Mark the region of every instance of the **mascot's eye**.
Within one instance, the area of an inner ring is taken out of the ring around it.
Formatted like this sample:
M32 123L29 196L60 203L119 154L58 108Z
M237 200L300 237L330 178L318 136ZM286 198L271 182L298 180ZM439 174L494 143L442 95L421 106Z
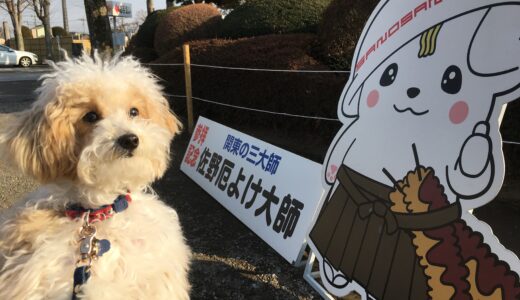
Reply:
M391 63L386 69L383 73L380 80L380 85L384 87L391 85L395 80L397 75L398 69L398 65L395 63Z
M446 70L442 78L441 87L443 91L449 94L456 94L460 91L462 83L462 77L461 70L456 66L454 65L450 65Z
M84 115L83 120L84 121L88 123L95 123L100 119L98 114L95 112L91 111Z
M134 107L130 109L129 114L131 117L135 117L139 115L139 112L137 108Z

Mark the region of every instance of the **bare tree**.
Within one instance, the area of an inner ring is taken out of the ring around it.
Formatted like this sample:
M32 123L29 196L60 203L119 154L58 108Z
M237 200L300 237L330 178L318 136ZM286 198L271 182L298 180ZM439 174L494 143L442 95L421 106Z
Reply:
M147 13L143 10L139 10L136 12L135 19L139 25L143 23L144 23L147 17Z
M31 5L36 15L41 22L44 27L45 38L46 54L46 58L50 60L54 59L53 58L52 51L52 32L50 22L50 0L31 0Z
M154 10L154 0L148 0L146 1L147 3L147 13L148 15L152 13Z
M16 46L18 50L24 50L24 43L22 33L22 15L23 11L27 8L29 4L28 0L0 0L0 8L1 8L9 13L14 30L16 42Z

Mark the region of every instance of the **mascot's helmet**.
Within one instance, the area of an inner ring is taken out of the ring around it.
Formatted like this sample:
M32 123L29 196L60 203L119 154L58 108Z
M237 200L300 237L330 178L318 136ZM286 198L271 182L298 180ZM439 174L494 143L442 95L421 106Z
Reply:
M490 0L416 0L412 1L382 0L367 22L359 39L353 59L350 78L342 93L337 115L341 118L345 116L350 117L358 115L358 105L361 89L366 79L390 56L406 44L431 28L434 35L434 27L452 19L458 18L477 11L486 12L484 18L480 24L475 24L475 31L464 33L473 36L475 42L487 43L485 47L473 44L471 48L494 52L487 56L491 58L483 62L479 62L480 66L472 66L473 72L482 76L496 76L506 74L517 73L520 65L520 45L519 41L520 35L518 15L520 11L520 1ZM510 18L504 17L503 13L493 14L493 10L501 9L513 10ZM488 27L495 30L487 30L485 25L481 28L484 19L499 25ZM468 49L468 60L470 60L472 49ZM517 81L520 74L513 74ZM496 27L501 28L500 32L496 32Z

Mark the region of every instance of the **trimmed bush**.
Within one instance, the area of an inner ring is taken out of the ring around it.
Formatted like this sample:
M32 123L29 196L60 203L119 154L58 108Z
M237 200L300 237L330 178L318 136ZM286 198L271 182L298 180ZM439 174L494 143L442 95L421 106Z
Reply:
M217 8L210 4L195 4L184 6L167 14L162 19L157 27L155 34L154 48L159 55L165 54L173 48L182 44L188 41L215 37L217 28L222 20L222 16Z
M333 0L323 15L323 19L318 32L319 41L316 53L316 57L318 57L333 69L349 69L356 45L364 26L370 15L380 0Z
M125 55L132 55L137 58L140 62L144 63L148 63L158 58L157 54L153 48L141 47L137 47L132 49L130 50L132 51L127 51L126 50Z
M519 99L507 105L507 109L503 119L500 131L501 131L504 140L520 142L520 99ZM505 157L506 169L506 184L509 183L508 179L516 180L515 185L520 183L520 145L504 144L503 149Z
M231 38L247 37L270 34L293 33L315 33L324 10L332 0L286 0L282 1L262 0L249 0L235 9L225 18L219 36Z
M155 11L146 17L145 21L140 26L136 34L132 38L129 45L129 49L138 48L153 48L154 44L155 31L159 23L163 17L173 10L177 9L177 7L171 7L164 10L159 10Z
M52 27L52 34L54 37L58 36L63 37L71 35L63 29L65 28L58 26L54 26L56 27Z
M22 26L21 28L22 32L22 37L25 38L33 38L31 29L30 28L26 26Z
M232 9L240 5L240 2L244 0L207 0L204 2L208 3L212 3L219 7L219 8L228 9ZM177 3L181 3L183 5L189 5L193 4L193 0L178 0ZM204 1L200 0L195 0L195 3L201 3Z
M243 106L272 111L335 118L337 110L337 104L343 87L348 79L345 74L266 72L232 70L192 67L193 96L229 104ZM190 43L191 58L193 63L235 67L287 69L328 70L328 68L317 61L308 54L316 38L314 34L292 34L288 35L271 35L233 40L225 39L201 40ZM328 146L341 123L328 121L321 121L260 113L236 109L195 101L194 106L195 118L202 115L221 123L245 132L254 132L254 136L277 145L283 144L284 148L319 161L322 160ZM163 79L169 93L176 94L185 94L184 81L184 71L182 67L153 66L155 73ZM158 63L182 63L183 59L181 46L154 61ZM171 103L175 112L183 117L186 111L185 100L181 98L172 98ZM295 137L288 142L287 136ZM299 142L291 144L293 140Z

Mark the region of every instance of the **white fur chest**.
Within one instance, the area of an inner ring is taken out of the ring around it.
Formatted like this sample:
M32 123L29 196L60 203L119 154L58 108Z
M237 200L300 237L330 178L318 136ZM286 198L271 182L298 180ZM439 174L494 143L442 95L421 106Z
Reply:
M134 196L134 200L126 210L105 221L93 223L97 230L96 238L109 240L112 248L92 264L90 280L82 287L81 294L87 299L188 299L188 284L186 278L189 261L189 250L184 241L176 212L152 196L143 194ZM13 272L0 272L0 299L70 299L72 294L73 276L76 261L79 256L79 229L82 223L78 220L72 221L64 217L53 218L54 223L46 227L35 228L38 232L34 234L32 251L21 250L13 252L15 255L7 259L6 264L11 264Z

